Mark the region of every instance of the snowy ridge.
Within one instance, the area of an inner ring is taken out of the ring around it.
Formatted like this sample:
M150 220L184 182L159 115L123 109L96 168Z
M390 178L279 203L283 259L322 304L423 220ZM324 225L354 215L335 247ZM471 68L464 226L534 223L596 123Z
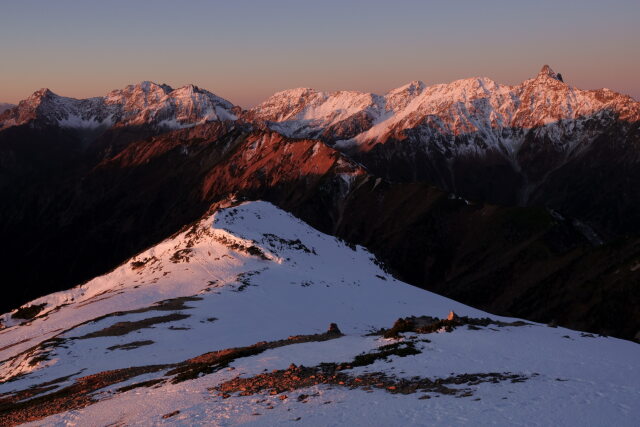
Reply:
M316 137L327 128L340 123L362 113L373 117L377 116L383 99L378 95L349 91L341 91L329 93L306 88L297 88L276 93L264 102L250 111L248 117L253 120L267 120L271 122L271 128L287 136L310 138Z
M165 299L196 295L208 295L216 300L218 290L225 290L234 295L247 295L237 303L245 305L252 296L263 298L265 289L256 296L247 289L246 294L233 292L242 285L237 279L241 274L268 269L258 277L261 282L270 283L259 287L275 286L270 280L281 283L284 292L329 293L335 296L352 288L362 287L364 277L373 286L388 290L382 294L389 298L396 292L421 295L425 292L401 283L390 278L371 261L372 255L362 248L354 251L334 238L315 231L291 216L264 202L254 202L225 210L204 219L186 231L138 255L112 272L73 289L52 294L33 301L27 305L46 304L37 319L25 326L23 321L11 317L12 313L5 314L0 318L5 328L1 333L3 347L5 342L30 340L0 352L1 361L34 345L31 339L47 340L54 331L64 330L114 311L135 310ZM307 289L300 284L313 279L314 274L323 288L335 288L330 291L318 288ZM335 320L346 322L353 307L349 303L347 312L342 315L332 310ZM352 318L347 321L364 329L369 325L363 319ZM480 312L451 302L456 310L476 314ZM5 378L20 373L12 368L7 372L4 365L0 373ZM242 344L239 342L221 342L221 348ZM324 321L319 325L308 325L314 330L321 330L326 326ZM435 302L447 299L426 293ZM359 269L350 268L351 265L362 265ZM385 317L389 322L394 320L391 315ZM285 333L293 334L298 331L291 329Z
M492 323L437 331L400 333L394 340L369 333L392 325L400 316L421 315L443 318L452 309L458 316L485 317L486 313L395 280L378 266L373 256L361 247L350 247L265 202L249 202L220 209L107 274L68 291L56 293L31 302L31 306L46 304L34 319L14 319L11 312L1 316L4 327L0 332L0 371L3 381L0 393L13 417L3 421L30 420L40 424L212 425L275 424L301 420L307 425L485 424L499 422L531 425L605 423L632 425L639 415L640 346L634 343L492 316ZM288 368L294 376L298 366L323 366L355 360L362 353L374 355L383 351L392 352L357 366L339 365L345 382L310 384L275 393L238 389L238 393L220 394L215 390L237 381L280 375ZM423 392L411 391L411 380L470 377L460 384ZM261 349L241 352L225 364L205 364L216 354L233 354L234 348ZM63 399L98 380L89 401ZM359 386L370 374L387 382L385 386ZM344 335L321 335L335 321ZM175 372L193 372L197 374L180 377ZM29 399L37 399L37 406L29 407ZM484 374L496 381L482 381ZM18 398L20 406L10 406ZM115 375L123 378L108 382Z
M268 121L273 129L292 137L317 137L321 135L338 142L338 147L345 149L357 147L361 151L367 151L377 143L407 138L405 130L413 130L424 143L444 144L440 148L461 153L468 152L479 154L493 148L507 155L517 151L522 139L523 130L534 128L558 144L560 150L569 152L578 144L589 143L595 131L584 123L594 118L606 125L616 119L628 121L640 121L640 104L629 97L606 89L596 90L581 90L564 83L549 66L544 66L537 76L516 86L503 85L486 78L470 78L432 86L416 81L391 91L383 96L368 93L350 92L323 93L308 89L298 89L278 93L250 111L253 118ZM469 144L459 146L440 142L426 142L434 138L441 140L471 134ZM340 128L349 128L350 132L340 132ZM361 124L361 128L354 126L354 122ZM329 135L323 134L327 129L331 130Z
M27 123L36 119L48 125L57 125L63 127L81 129L96 129L117 126L152 125L169 128L183 128L210 121L236 120L237 118L232 111L234 107L231 103L209 92L192 85L174 89L166 85L160 85L146 81L135 85L130 85L123 89L110 92L107 96L85 99L77 99L59 96L47 89L41 89L15 107L0 115L0 129Z

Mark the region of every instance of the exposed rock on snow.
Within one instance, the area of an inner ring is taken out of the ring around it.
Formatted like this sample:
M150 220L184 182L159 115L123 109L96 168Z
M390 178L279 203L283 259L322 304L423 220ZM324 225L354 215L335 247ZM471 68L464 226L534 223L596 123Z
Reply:
M378 267L373 256L361 247L352 248L262 201L223 208L106 274L76 288L43 297L28 304L42 309L27 320L5 314L1 319L7 327L0 333L1 421L5 426L28 421L49 424L110 424L147 425L160 423L230 425L252 422L267 425L301 419L306 425L349 424L444 424L471 419L478 425L499 419L511 424L613 423L632 426L638 416L639 345L629 342L493 316L398 281ZM393 340L379 335L395 322ZM461 314L449 319L437 318L452 309ZM221 232L228 238L222 243L216 236Z

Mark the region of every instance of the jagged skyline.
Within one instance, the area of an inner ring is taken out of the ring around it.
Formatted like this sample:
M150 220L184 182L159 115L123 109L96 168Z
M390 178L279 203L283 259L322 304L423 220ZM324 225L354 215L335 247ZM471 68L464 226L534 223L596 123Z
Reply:
M314 5L280 0L267 4L190 1L187 5L156 1L152 9L145 4L84 2L31 2L3 6L0 16L0 37L11 42L0 47L4 70L0 79L0 102L16 103L41 87L78 98L94 96L147 79L177 87L191 83L206 88L246 108L252 106L277 91L294 87L311 87L321 90L345 89L381 93L413 80L422 80L429 85L471 76L485 76L502 83L513 84L528 78L541 64L549 63L575 86L585 89L609 88L639 98L640 90L636 77L640 71L638 39L640 32L634 22L640 11L639 3L621 0L606 4L590 1L554 3L545 1L519 5L493 0L491 6L474 2L436 4L410 1L388 4L381 2L326 2Z

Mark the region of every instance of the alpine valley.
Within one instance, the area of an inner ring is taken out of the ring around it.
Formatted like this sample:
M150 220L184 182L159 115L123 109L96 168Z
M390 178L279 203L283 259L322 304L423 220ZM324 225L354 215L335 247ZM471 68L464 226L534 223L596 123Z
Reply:
M3 282L0 324L0 424L69 425L269 425L299 423L306 425L506 424L511 425L634 425L640 415L640 194L640 102L607 89L581 90L566 83L562 75L545 66L532 78L512 87L479 77L430 86L418 80L382 95L349 91L323 92L303 87L279 92L247 111L201 88L141 82L93 99L72 99L41 89L15 106L0 104L0 232L4 254L0 259Z

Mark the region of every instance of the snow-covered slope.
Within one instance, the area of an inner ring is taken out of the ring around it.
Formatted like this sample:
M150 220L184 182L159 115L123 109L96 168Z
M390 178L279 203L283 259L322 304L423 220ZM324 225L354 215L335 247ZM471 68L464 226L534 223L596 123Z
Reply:
M36 420L38 425L155 425L160 424L199 425L274 424L300 421L307 425L511 424L564 425L634 425L639 416L640 346L631 342L490 316L483 312L395 280L380 267L374 257L362 247L350 247L265 202L250 202L220 209L111 272L76 288L41 298L18 311L1 316L4 328L0 333L0 420L4 425ZM402 322L386 339L377 331L391 327L398 318L414 315L445 318L451 309L460 317L449 322L426 318L423 330ZM332 322L343 332L323 333Z
M59 96L47 89L37 91L17 106L0 115L0 129L27 123L34 120L50 125L58 125L62 127L81 129L107 128L113 126L152 125L171 128L187 127L208 121L221 120L236 120L232 111L234 107L230 102L196 86L190 85L175 89L165 85L160 85L147 81L134 85L130 85L121 90L114 90L104 97L84 99L76 99Z
M325 134L334 137L338 134L359 132L371 126L371 121L377 118L384 107L384 98L378 95L351 91L341 91L329 93L306 88L297 88L276 93L261 104L249 111L248 116L250 120L268 121L272 129L290 137L319 138Z

